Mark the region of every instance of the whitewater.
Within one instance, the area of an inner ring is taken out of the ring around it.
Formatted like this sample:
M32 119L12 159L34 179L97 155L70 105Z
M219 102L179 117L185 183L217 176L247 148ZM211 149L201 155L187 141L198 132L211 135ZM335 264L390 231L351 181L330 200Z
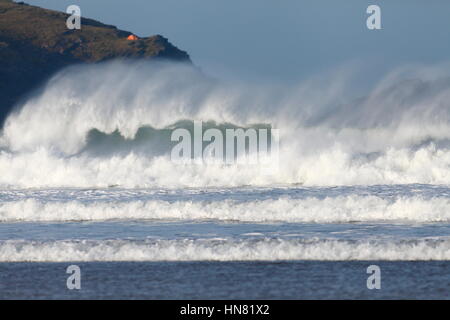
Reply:
M450 82L448 65L407 67L395 70L363 95L356 95L351 84L351 72L345 69L306 80L296 85L230 83L210 78L191 65L162 62L115 61L96 65L76 66L61 71L19 105L7 119L0 134L0 262L199 261L367 261L449 261L450 254ZM262 164L176 163L171 160L171 133L176 127L191 130L195 121L203 121L208 128L267 128L280 130L280 146L275 165L268 168Z
M398 70L384 79L364 98L350 96L347 77L341 73L307 81L289 88L265 85L224 84L208 78L192 67L183 65L116 62L93 66L80 66L67 69L54 77L37 93L7 118L0 141L0 186L7 188L80 187L101 187L118 186L131 188L144 187L184 188L189 187L236 187L244 185L264 186L278 184L297 184L315 186L393 184L425 184L448 185L450 174L450 113L448 103L450 92L450 81L442 68L425 68L417 70ZM283 162L272 171L262 173L258 166L199 165L181 166L170 161L170 130L176 127L188 127L195 120L213 123L217 126L236 126L251 127L262 123L280 131L279 159Z

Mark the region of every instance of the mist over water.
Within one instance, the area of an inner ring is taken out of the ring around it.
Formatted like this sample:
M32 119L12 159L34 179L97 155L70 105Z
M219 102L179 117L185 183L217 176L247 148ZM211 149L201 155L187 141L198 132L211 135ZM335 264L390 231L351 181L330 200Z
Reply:
M317 185L355 185L423 183L428 184L448 184L450 176L450 78L446 74L449 66L421 67L399 69L386 76L364 97L352 96L352 70L341 69L325 76L319 76L287 88L265 84L224 83L206 76L192 66L179 64L123 61L72 67L61 72L52 79L32 98L10 115L5 124L1 139L0 168L5 174L0 175L0 185L4 187L104 187L113 186L134 187L192 187L288 184ZM208 121L214 125L250 127L263 124L280 130L279 170L262 174L258 166L221 165L181 165L170 162L170 133L181 121L188 124L194 121Z
M218 10L211 2L172 12L169 5L151 2L142 14L153 18L136 19L136 10L104 0L106 6L84 1L82 12L140 35L157 30L188 51L199 66L155 59L122 59L100 63L75 65L59 71L18 104L0 129L0 298L203 299L379 299L449 299L450 243L450 61L448 57L448 20L441 5L423 6L407 1L381 5L381 30L367 30L372 2L324 4L297 2L295 10L290 4L265 6L259 2L237 1ZM68 265L80 267L82 290L70 290ZM192 24L189 9L206 18ZM250 151L250 164L242 157L242 149ZM181 142L186 142L191 152L187 157ZM242 135L229 138L227 134L237 130ZM165 46L167 55L176 49ZM53 8L61 11L61 0ZM370 281L379 282L375 291ZM142 26L129 25L142 20ZM230 162L229 151L235 151Z
M417 0L375 5L364 1L323 3L308 1L266 5L259 1L224 2L220 10L210 1L173 12L168 1L150 1L146 9L140 3L113 1L80 1L81 11L97 19L113 25L144 37L150 29L186 50L197 65L156 59L117 59L99 63L73 65L58 72L18 103L0 127L0 299L264 299L448 299L450 294L450 61L448 53L448 20L441 5L419 5ZM176 48L155 38L158 55L176 55ZM23 50L8 38L2 51L19 59ZM118 47L151 45L152 37L136 41L118 40ZM92 39L84 39L73 49L79 53L102 37L100 33ZM81 290L74 290L68 281L78 280L77 269L81 272ZM381 23L373 30L370 25L378 7ZM65 11L64 1L43 5ZM66 42L78 37L74 29ZM193 10L199 23L191 23Z
M70 67L58 74L7 118L0 141L0 230L15 230L15 223L35 230L28 236L9 231L4 236L0 233L0 261L143 261L368 260L449 260L450 182L450 66L413 67L394 70L363 96L357 92L353 69L345 67L291 86L222 81L208 77L193 66L163 62L115 61L96 65ZM267 167L263 164L183 163L171 161L171 151L177 142L171 140L172 130L182 128L192 132L197 121L202 121L203 129L218 128L222 133L231 128L280 130L279 154L268 159L277 165ZM70 234L59 234L61 228L68 228ZM188 230L191 223L197 230Z

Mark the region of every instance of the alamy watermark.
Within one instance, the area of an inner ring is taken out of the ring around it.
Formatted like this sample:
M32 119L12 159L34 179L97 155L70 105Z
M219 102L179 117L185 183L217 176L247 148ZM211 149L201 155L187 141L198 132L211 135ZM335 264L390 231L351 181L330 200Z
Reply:
M204 125L202 121L194 121L193 128L191 131L185 128L177 128L172 131L171 138L171 142L177 142L171 151L171 160L176 163L183 164L244 164L249 165L278 166L280 134L278 129L265 127L239 128L210 127L204 130Z
M381 10L380 6L376 5L369 5L366 10L366 12L369 16L366 21L366 25L369 30L378 30L382 29L381 24ZM66 13L71 14L66 21L66 25L69 30L75 30L73 29L81 30L81 8L77 5L71 5L66 8Z
M377 290L381 289L381 270L379 266L375 265L370 265L367 269L367 273L371 275L368 277L366 285L369 290L377 289Z
M377 5L371 5L367 7L366 13L371 15L366 19L366 25L369 30L380 30L381 28L381 8Z
M75 5L71 5L67 8L66 13L71 15L66 19L66 25L69 30L73 30L75 29L80 30L81 28L81 9L79 6Z
M79 266L75 265L71 265L67 267L66 272L66 273L71 275L67 278L66 285L69 290L75 290L73 289L80 290L81 288L81 270Z

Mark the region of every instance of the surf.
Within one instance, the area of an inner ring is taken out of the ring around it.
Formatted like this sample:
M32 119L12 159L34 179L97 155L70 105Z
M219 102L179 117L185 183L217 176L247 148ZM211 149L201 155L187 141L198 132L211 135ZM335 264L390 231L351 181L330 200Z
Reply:
M372 260L401 261L450 260L450 241L446 239L437 240L432 239L394 240L390 241L374 240L302 239L294 239L290 240L273 238L264 238L260 239L207 239L151 240L67 240L45 241L15 240L0 240L0 262L49 262L84 261L88 262L97 261L288 261L309 260L332 261L368 261Z
M69 67L58 74L7 118L0 140L0 186L4 188L87 187L105 187L113 185L127 188L146 187L182 188L187 187L207 187L266 186L281 184L313 186L399 184L448 184L450 180L450 81L445 75L445 67L425 67L396 70L389 74L362 98L356 98L346 71L314 78L286 88L268 84L234 83L222 82L206 76L194 67L177 63L158 63L127 61L116 61L96 65ZM266 172L259 166L241 166L237 164L182 165L171 162L170 151L174 148L169 134L178 128L190 129L196 121L202 121L212 128L278 128L280 133L279 170Z

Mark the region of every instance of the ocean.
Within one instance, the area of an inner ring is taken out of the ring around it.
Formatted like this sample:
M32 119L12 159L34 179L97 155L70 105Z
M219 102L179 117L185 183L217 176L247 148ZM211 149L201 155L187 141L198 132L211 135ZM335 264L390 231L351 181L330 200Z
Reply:
M391 76L375 88L366 99L342 103L344 81L337 76L328 87L321 82L301 84L287 93L285 89L238 85L228 86L208 79L189 66L128 62L116 62L90 66L79 66L60 72L7 118L0 140L0 299L450 299L450 112L446 102L450 92L450 83L436 71L413 72L421 81L401 81ZM205 129L217 129L216 134L235 128L280 130L279 152L264 164L182 163L172 161L170 154L175 144L170 135L177 127L193 133L197 121L205 121ZM80 269L80 289L69 289L67 267L74 265ZM379 287L370 287L374 266Z

